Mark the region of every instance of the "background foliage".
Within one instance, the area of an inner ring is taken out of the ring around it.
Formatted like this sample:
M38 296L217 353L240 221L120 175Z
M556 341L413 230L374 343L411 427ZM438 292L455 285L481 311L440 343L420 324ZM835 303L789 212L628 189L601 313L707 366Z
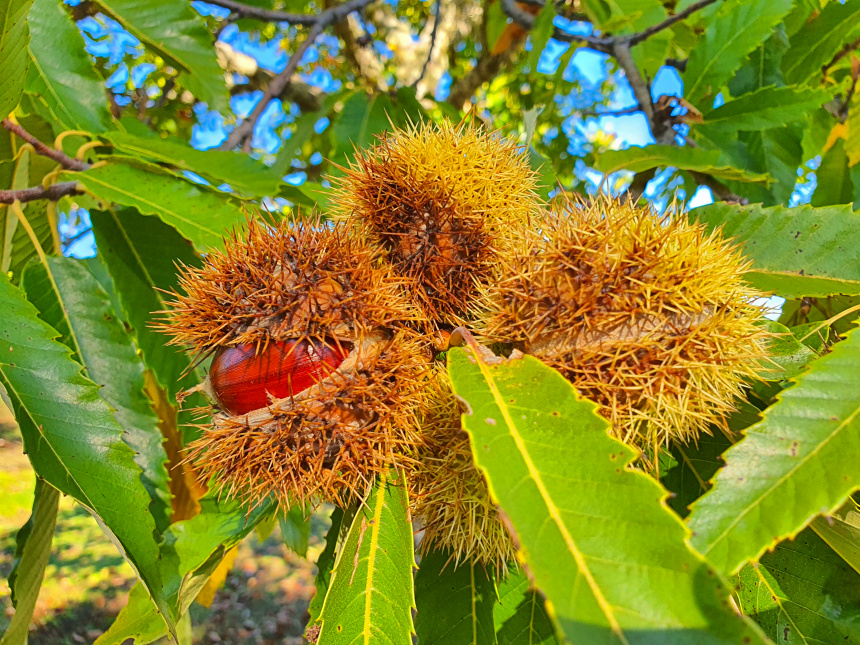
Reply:
M385 129L422 119L474 117L522 142L544 180L544 192L625 192L663 208L672 200L687 203L691 217L736 239L752 264L748 281L775 294L776 368L752 390L730 421L732 439L717 432L694 445L672 445L660 457L659 481L637 470L632 452L606 435L605 425L557 374L530 359L500 365L477 348L451 350L448 362L455 388L476 413L464 420L477 460L519 539L524 568L511 567L508 577L475 565L451 566L446 553L429 553L415 567L403 490L394 476L379 483L361 509L334 509L325 542L310 555L319 568L308 623L321 643L359 638L420 643L860 643L860 515L852 495L860 485L860 337L852 331L860 298L860 96L860 0L431 0L351 0L343 4L303 0L66 0L0 0L0 395L12 412L37 479L30 520L18 531L9 587L14 605L2 645L26 642L42 579L63 536L55 532L61 493L95 516L139 581L97 644L191 639L193 608L211 601L247 535L275 527L297 559L309 555L310 520L267 503L250 510L206 494L180 453L196 431L175 395L200 380L202 367L184 376L190 361L149 326L176 281L176 263L196 265L230 228L261 207L275 219L295 208L326 210L330 176ZM532 382L533 419L556 438L549 452L506 409L505 387Z

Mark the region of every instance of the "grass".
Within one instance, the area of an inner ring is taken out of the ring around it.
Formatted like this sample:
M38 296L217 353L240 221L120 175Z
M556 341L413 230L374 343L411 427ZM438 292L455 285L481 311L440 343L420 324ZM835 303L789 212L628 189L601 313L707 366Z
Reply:
M264 540L254 532L241 543L231 572L209 608L194 603L190 609L194 645L222 644L281 645L301 643L308 603L313 594L314 562L323 548L323 537L327 528L324 516L315 516L312 521L312 532L308 559L302 559L284 546L278 526ZM76 645L93 642L112 622L124 604L135 579L133 571L87 511L68 497L62 497L53 547L31 626L29 645ZM5 631L13 612L7 579L13 565L16 532L29 518L36 478L26 457L16 427L0 404L0 632Z

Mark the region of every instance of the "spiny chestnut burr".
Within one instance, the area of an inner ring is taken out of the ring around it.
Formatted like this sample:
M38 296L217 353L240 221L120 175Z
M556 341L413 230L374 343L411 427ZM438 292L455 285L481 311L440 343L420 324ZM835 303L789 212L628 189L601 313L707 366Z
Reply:
M381 136L377 145L356 154L355 161L338 182L335 208L339 216L370 232L386 251L396 274L409 279L409 290L428 327L465 324L480 286L488 284L498 252L508 247L541 208L536 193L536 179L524 150L500 137L465 122L455 125L445 121L417 125Z
M190 345L199 355L214 354L208 377L201 387L219 406L199 440L189 445L189 454L202 477L227 494L254 503L272 494L286 506L303 500L346 502L362 494L378 472L410 463L411 446L418 441L417 417L422 401L428 355L414 331L407 329L415 314L401 292L404 281L393 274L381 251L357 231L318 221L285 221L272 228L253 220L226 240L224 249L208 254L202 267L183 269L180 284L184 293L177 293L160 327L175 336L172 342Z
M479 331L488 339L512 344L561 371L583 395L598 403L617 437L655 454L671 440L693 441L713 424L729 432L725 421L750 379L757 378L768 358L761 309L754 303L762 294L748 286L742 277L749 266L736 248L722 240L719 231L707 233L702 225L690 223L683 213L660 215L651 210L609 198L597 198L589 202L561 202L500 263L498 281L485 290Z
M421 544L422 553L441 548L447 548L454 554L455 564L469 560L492 566L503 573L515 559L515 546L492 500L484 477L474 465L469 436L461 427L461 406L453 392L446 370L438 368L433 371L427 390L426 404L421 421L421 443L417 445L415 462L408 473L409 491L413 514L424 523L424 534Z

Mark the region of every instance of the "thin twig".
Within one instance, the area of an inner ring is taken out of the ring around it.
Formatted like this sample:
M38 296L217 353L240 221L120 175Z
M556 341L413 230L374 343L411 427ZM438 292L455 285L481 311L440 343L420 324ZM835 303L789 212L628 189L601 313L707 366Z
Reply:
M66 250L72 245L81 239L92 231L92 227L86 227L74 235L68 238L62 239L62 245Z
M851 52L859 48L860 48L860 37L858 39L846 45L836 53L830 61L822 67L822 74L826 74L830 68Z
M442 4L441 0L436 0L436 9L434 22L430 37L430 41L427 55L419 75L411 86L416 87L420 83L424 76L431 61L436 41L438 27L440 22L441 14L441 8Z
M83 194L83 190L79 188L78 182L74 181L68 181L51 185L47 187L41 186L16 190L0 190L0 204L11 204L17 201L23 203L43 199L56 201L66 196Z
M655 34L670 27L680 21L709 5L721 0L699 0L683 10L671 16L657 24L633 35L626 39L629 45L633 46Z
M604 37L587 36L572 34L556 29L553 35L554 39L564 42L582 42L600 51L604 51L620 43L625 43L629 46L635 45L681 21L705 7L721 0L699 0L685 9L648 28L634 34ZM530 21L529 29L534 23L534 18L529 15Z
M501 0L501 7L504 13L523 28L529 30L533 28L536 18L526 11L517 6L516 0Z
M351 0L341 5L326 10L318 14L300 14L274 10L269 10L244 4L233 0L206 0L211 4L232 10L236 18L251 18L267 22L284 22L298 26L313 26L322 23L324 27L340 20L350 13L366 6L372 0Z
M284 70L275 76L269 84L262 97L248 117L231 132L225 141L218 149L223 150L233 150L251 138L254 128L272 99L281 95L290 84L293 76L303 56L326 27L345 18L349 13L361 9L373 0L351 0L343 4L326 10L314 16L314 20L307 22L297 22L293 24L311 25L308 35L291 56ZM231 0L219 0L216 4L227 2L234 4Z
M688 171L697 183L702 184L710 188L715 197L723 201L744 205L749 203L749 200L734 193L727 187L711 175L696 171Z
M255 126L266 109L270 101L281 94L288 87L301 59L324 29L322 23L318 23L312 26L307 36L290 58L284 70L273 78L266 89L262 97L248 117L232 131L225 142L220 146L218 150L231 150L238 146L251 137Z
M50 147L30 134L19 125L7 118L2 121L3 127L31 145L37 154L51 159L57 162L65 169L79 171L85 170L90 167L86 162L76 159L70 157L61 151Z
M584 110L578 111L578 114L583 117L615 117L634 114L642 111L641 105L637 104L637 105L622 109L602 111L590 110Z
M663 132L656 132L661 127L654 120L654 109L649 85L642 76L632 56L629 45L625 42L617 42L613 48L613 54L624 72L639 106L646 115L651 126L655 139Z

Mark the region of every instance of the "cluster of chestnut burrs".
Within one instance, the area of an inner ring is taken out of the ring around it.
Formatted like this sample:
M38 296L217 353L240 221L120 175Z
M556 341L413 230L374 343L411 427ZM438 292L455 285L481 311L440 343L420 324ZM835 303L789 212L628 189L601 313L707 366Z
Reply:
M474 468L469 438L461 429L459 408L440 358L451 330L462 325L502 352L520 348L559 370L584 395L598 403L617 437L653 453L671 440L692 441L700 432L721 426L764 354L756 293L741 280L746 267L738 251L679 213L664 215L612 198L541 202L526 151L499 135L467 123L442 122L387 133L369 150L358 151L351 167L337 180L328 218L286 219L273 226L254 219L226 239L223 249L208 254L202 268L186 268L163 326L177 342L213 359L203 388L215 404L212 421L188 450L203 478L227 494L254 502L274 494L283 505L324 501L344 504L361 497L378 474L392 467L406 472L413 514L425 523L425 544L451 548L458 559L473 558L503 567L514 558L514 548L480 473Z

